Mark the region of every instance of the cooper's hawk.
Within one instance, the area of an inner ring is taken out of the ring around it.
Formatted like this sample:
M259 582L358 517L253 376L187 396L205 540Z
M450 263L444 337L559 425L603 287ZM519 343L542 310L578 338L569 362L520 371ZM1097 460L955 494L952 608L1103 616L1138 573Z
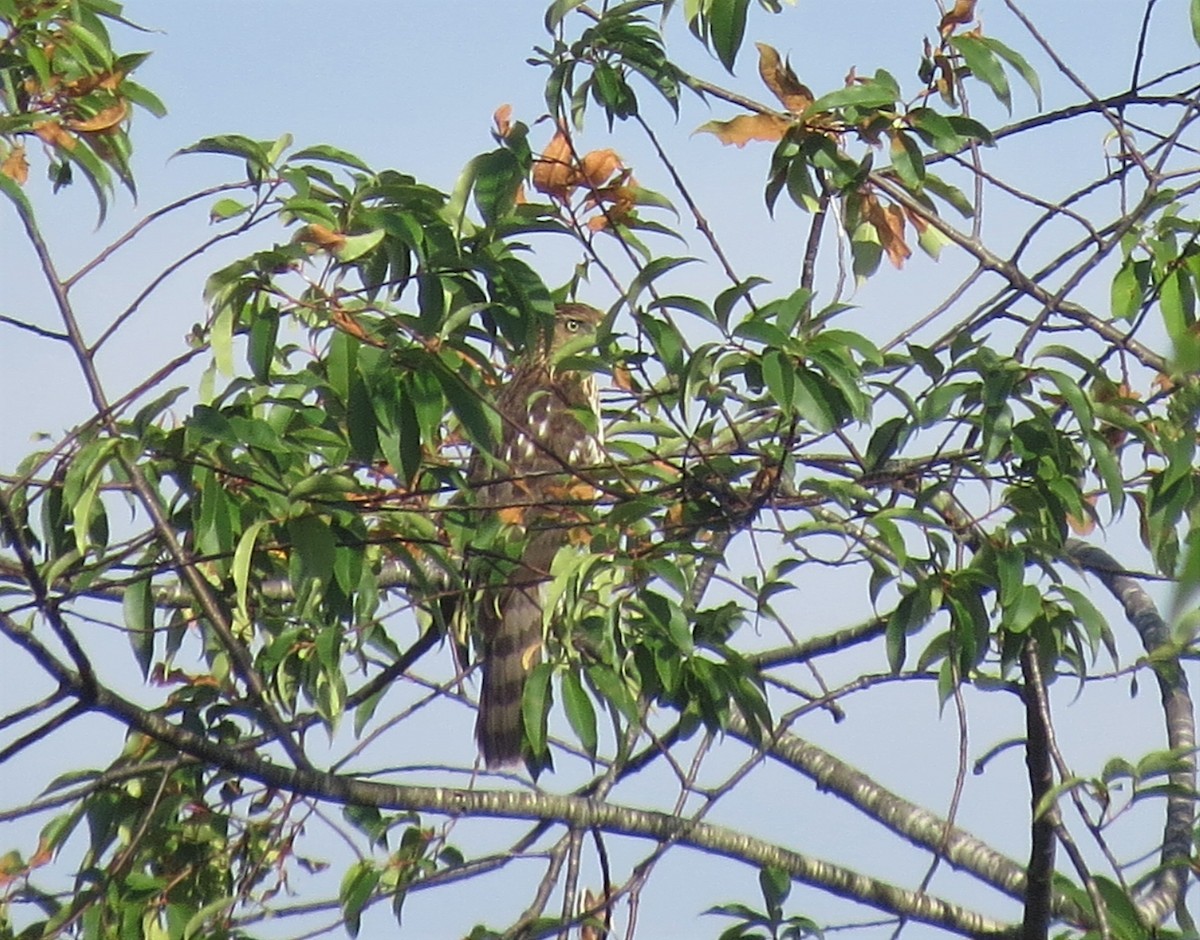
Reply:
M543 639L543 586L556 553L568 542L570 526L579 520L578 503L592 492L576 471L598 464L602 447L598 418L597 389L594 374L559 368L560 350L573 339L593 335L603 315L599 310L583 304L558 305L552 329L519 361L495 403L502 427L494 454L475 453L469 475L477 490L476 505L496 513L520 546L515 558L488 562L477 580L478 600L474 615L483 642L482 683L475 737L488 767L514 763L521 759L523 738L522 697L527 676L540 659Z

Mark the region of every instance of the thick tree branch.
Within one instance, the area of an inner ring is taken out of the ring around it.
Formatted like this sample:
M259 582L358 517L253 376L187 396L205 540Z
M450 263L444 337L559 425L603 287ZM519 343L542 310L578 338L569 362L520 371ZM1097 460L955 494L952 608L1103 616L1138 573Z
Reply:
M1192 795L1197 786L1195 716L1186 676L1179 663L1169 628L1146 591L1111 555L1102 549L1073 538L1066 545L1070 559L1083 570L1095 576L1120 601L1128 618L1137 631L1147 654L1152 656L1153 671L1159 686L1165 718L1168 747L1177 755L1180 766L1168 776L1172 787L1168 797L1162 840L1161 862L1147 891L1137 902L1139 912L1149 923L1160 923L1181 903L1192 853L1192 831L1196 816Z
M1030 784L1031 830L1029 863L1026 870L1026 886L1022 932L1022 940L1043 940L1047 937L1051 915L1052 882L1055 854L1055 826L1053 818L1057 811L1054 806L1042 807L1043 801L1053 789L1054 781L1049 751L1048 728L1043 718L1044 688L1037 659L1037 640L1030 635L1022 651L1026 724L1025 758Z

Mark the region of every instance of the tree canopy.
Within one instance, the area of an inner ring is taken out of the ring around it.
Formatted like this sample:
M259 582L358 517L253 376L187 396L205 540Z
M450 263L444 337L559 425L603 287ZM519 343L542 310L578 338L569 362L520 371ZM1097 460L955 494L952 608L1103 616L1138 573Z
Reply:
M0 333L70 351L91 417L0 468L0 633L4 643L0 762L28 774L42 752L68 756L69 772L36 779L37 796L6 799L0 861L0 938L245 938L393 932L418 892L445 897L444 936L636 936L640 907L671 862L718 872L653 903L673 921L726 938L817 936L834 928L979 936L1195 937L1184 896L1194 862L1195 732L1186 666L1196 655L1200 482L1195 456L1200 399L1199 4L1144 2L1112 89L1094 90L1018 0L932 3L922 30L891 37L912 62L903 76L859 62L828 88L788 57L782 25L803 14L772 0L554 0L529 43L546 95L499 107L486 151L445 156L464 168L448 192L399 168L377 168L333 143L219 133L183 147L179 160L224 159L229 179L153 210L70 272L43 224L64 187L90 187L101 223L121 189L136 193L135 114L167 114L139 77L138 30L114 0L0 0L0 184L6 242L24 239L46 309L0 310ZM567 345L561 365L599 381L604 457L564 488L572 529L544 574L544 651L523 690L524 768L483 769L469 728L478 705L478 635L469 612L480 563L510 570L525 534L510 512L481 512L469 461L502 437L496 397L563 302L604 308L596 337ZM199 204L210 216L189 250L95 320L96 282L117 255L142 252L158 226ZM206 287L175 324L187 341L144 357L115 381L97 362L139 329L144 306L179 270L200 268ZM707 153L738 148L737 199L764 201L755 231L731 230L689 181ZM952 725L951 768L914 796L892 790L888 772ZM94 720L123 729L125 746L98 767L70 761L73 740ZM794 245L790 279L766 278L729 247L753 238ZM1005 781L989 799L997 830L977 836L959 817L975 776ZM831 854L802 823L825 811L854 819ZM1124 736L1123 695L1154 702L1158 720ZM1184 64L1163 61L1155 42L1163 29L1196 39ZM856 303L880 278L896 287L886 317ZM1106 759L1076 765L1076 740L1100 738ZM848 7L806 19L808 28L847 29ZM730 73L758 64L759 94L737 90ZM47 173L55 192L35 195L29 175ZM683 141L662 131L672 119L698 133ZM1076 168L1066 189L1049 163Z

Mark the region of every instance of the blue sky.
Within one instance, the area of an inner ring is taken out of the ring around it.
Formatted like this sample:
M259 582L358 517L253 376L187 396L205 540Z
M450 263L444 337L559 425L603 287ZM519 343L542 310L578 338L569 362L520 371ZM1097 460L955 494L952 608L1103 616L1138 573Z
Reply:
M545 41L540 1L420 0L331 3L306 1L169 3L135 0L126 13L153 33L119 35L119 47L155 51L137 78L161 96L171 113L161 121L139 113L134 130L140 201L118 196L108 223L97 232L92 197L83 187L51 197L40 180L29 185L62 271L72 271L145 212L188 192L237 176L236 164L215 156L171 156L202 136L232 132L265 139L291 132L299 146L324 141L355 153L375 167L394 167L447 190L471 156L490 147L491 113L506 102L528 123L543 114L542 73L524 63L532 45ZM734 78L678 28L671 31L680 62L704 77L764 101L770 98L757 79L751 41L767 41L789 56L798 75L819 93L839 86L851 65L863 74L885 67L911 89L921 37L933 33L939 13L932 0L865 0L844 4L802 1L776 18L754 12ZM763 208L761 192L769 145L723 149L712 136L692 132L708 119L733 116L733 107L686 96L679 123L648 94L645 107L743 277L756 274L793 286L806 229L800 212L782 205L773 222ZM931 721L932 695L920 701L920 730L896 721L912 698L886 691L855 710L847 724L812 731L910 796L944 809L958 734L951 717ZM6 329L0 336L0 394L5 402L0 469L11 470L39 431L56 437L90 413L74 365L65 351ZM1032 0L1022 5L1068 62L1100 96L1117 92L1128 83L1130 48L1142 7L1124 0ZM217 249L178 275L142 309L99 364L118 395L183 347L183 336L205 316L200 294L205 274L246 247ZM852 819L808 794L778 792L778 776L761 775L717 816L829 858L862 859ZM205 204L157 227L93 277L78 297L86 328L95 335L152 275L207 234ZM852 325L882 339L939 300L971 266L949 251L938 265L918 254L903 272L885 270L852 298L860 306ZM674 925L672 897L697 893L695 908L720 901L755 900L754 872L715 883L722 866L694 854L673 852L643 901L643 937L715 935L716 923ZM1049 200L1103 169L1105 127L1097 120L1084 141L1049 131L986 156L997 171L1036 166L1026 175ZM0 205L0 311L54 328L47 294L37 287L11 209ZM1021 777L1015 758L1009 770L972 781L963 819L1018 856L1024 851L1024 831L989 811ZM1080 94L1059 79L999 0L980 0L986 31L1025 52L1044 77L1048 109L1079 100ZM619 125L613 135L595 118L583 138L586 147L615 147L649 188L668 192L669 182L640 136ZM449 936L444 917L459 931L487 914L480 898L448 910L434 891L409 902L411 936ZM1166 0L1152 42L1154 71L1194 56L1182 0ZM978 719L971 756L1016 727L1016 703L1005 713ZM923 857L902 850L870 861L873 872L910 881ZM1113 716L1113 726L1157 727L1145 694ZM984 233L1002 245L1022 219L999 207ZM723 288L718 270L691 267L686 275L689 292ZM1005 111L976 90L977 114L989 125L1004 123ZM565 280L572 258L547 248L548 281ZM1016 85L1014 118L1034 112L1032 94ZM1086 724L1093 716L1064 709L1065 734ZM1111 745L1095 734L1095 751L1080 750L1079 760L1102 759ZM114 740L110 729L97 737L97 761ZM836 607L830 593L812 605L823 614ZM549 124L534 131L548 140Z

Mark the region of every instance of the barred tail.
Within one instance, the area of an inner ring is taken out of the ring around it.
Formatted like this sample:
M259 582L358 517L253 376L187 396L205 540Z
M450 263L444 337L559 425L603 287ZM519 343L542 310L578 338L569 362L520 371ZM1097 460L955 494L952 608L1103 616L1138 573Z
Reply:
M483 625L486 639L482 670L482 684L475 738L488 768L517 764L521 760L523 737L522 697L527 676L540 659L542 640L542 612L539 600L540 584L535 582L503 590L492 615L496 622Z

